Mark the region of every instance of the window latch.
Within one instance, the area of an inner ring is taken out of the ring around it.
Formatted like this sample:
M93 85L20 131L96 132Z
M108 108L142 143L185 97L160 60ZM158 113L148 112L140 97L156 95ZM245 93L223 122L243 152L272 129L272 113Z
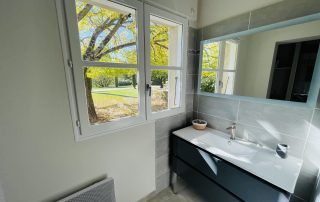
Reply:
M151 96L151 85L150 84L146 84L146 91L149 91L149 96Z
M78 120L76 120L76 126L80 128L80 121Z
M73 69L71 68L73 68L73 64L72 60L68 59L67 61L69 68Z

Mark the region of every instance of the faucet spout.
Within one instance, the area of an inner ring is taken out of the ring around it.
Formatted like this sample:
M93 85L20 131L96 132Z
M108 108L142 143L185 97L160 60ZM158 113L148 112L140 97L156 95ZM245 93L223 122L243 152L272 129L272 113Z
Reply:
M229 127L225 129L230 130L230 136L231 134L230 138L231 140L235 140L236 127L236 123L234 123Z

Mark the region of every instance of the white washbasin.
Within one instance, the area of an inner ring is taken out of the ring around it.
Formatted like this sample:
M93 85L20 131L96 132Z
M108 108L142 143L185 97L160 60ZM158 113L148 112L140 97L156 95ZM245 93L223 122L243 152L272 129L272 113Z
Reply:
M254 144L249 142L247 143L242 141L236 140L230 140L229 138L220 136L218 135L214 135L211 133L207 133L203 135L202 135L196 140L204 144L207 144L214 147L216 150L220 150L220 152L222 152L235 155L251 155L257 152L260 148Z

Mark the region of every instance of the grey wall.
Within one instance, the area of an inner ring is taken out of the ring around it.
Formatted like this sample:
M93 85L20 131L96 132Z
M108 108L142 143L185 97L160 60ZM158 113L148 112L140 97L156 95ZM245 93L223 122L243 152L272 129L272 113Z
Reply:
M159 192L169 186L169 174L170 176L168 160L169 154L169 136L171 132L175 130L180 129L190 124L193 116L193 100L195 87L195 83L194 81L197 76L196 73L195 59L196 57L195 48L196 40L196 30L192 28L189 28L188 43L188 53L187 76L186 99L186 112L175 116L163 118L156 121L155 125L156 153L156 192Z
M318 99L317 109L287 106L272 104L267 104L256 101L245 101L230 99L210 97L211 96L196 95L194 99L194 116L208 121L208 126L224 131L226 127L231 125L231 123L236 122L238 127L237 132L237 136L247 138L265 145L271 148L275 148L276 144L281 142L289 144L291 154L304 159L303 167L296 187L294 201L309 201L320 163L319 157L320 153L319 145L320 139L320 99ZM240 15L215 24L207 26L201 29L197 30L197 50L199 50L199 41L223 35L246 30L253 28L320 12L320 2L315 0L292 0L285 1Z

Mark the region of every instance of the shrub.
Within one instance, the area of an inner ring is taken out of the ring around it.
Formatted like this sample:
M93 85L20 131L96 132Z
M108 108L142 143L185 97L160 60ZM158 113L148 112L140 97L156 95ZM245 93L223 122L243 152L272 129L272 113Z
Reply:
M104 75L100 75L96 78L94 78L92 79L92 83L93 87L100 88L108 87L113 84L114 84L114 78L109 76Z
M121 86L127 86L132 85L132 80L130 79L120 79L119 77L118 85Z
M216 77L216 73L212 72L202 72L201 85L201 91L206 92L214 93L215 91Z

